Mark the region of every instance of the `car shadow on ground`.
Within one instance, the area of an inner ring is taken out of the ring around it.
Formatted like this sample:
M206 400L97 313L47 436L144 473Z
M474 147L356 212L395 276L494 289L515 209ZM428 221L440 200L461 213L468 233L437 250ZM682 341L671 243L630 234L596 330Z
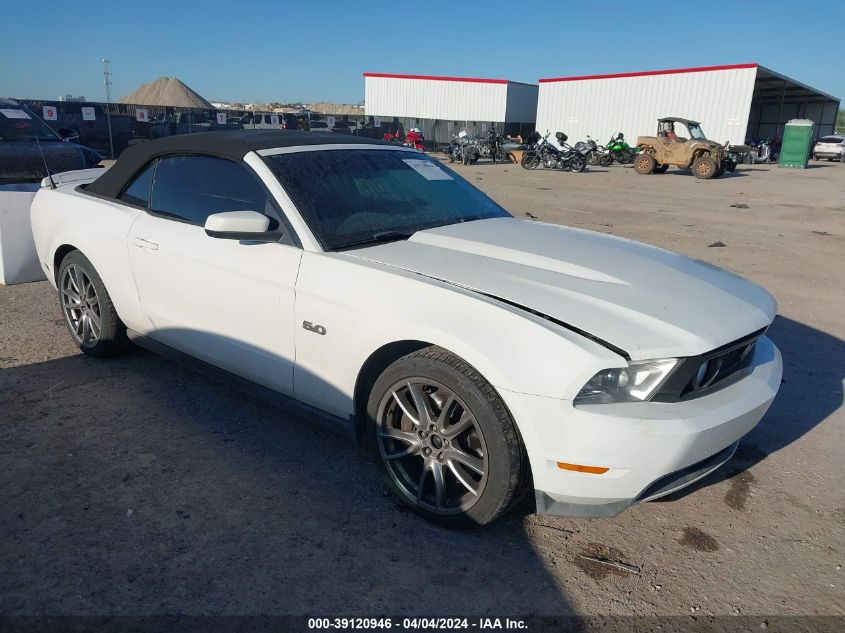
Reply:
M839 161L821 162L815 162L811 161L806 165L805 169L828 168L833 166Z
M843 391L845 342L835 336L782 316L777 316L767 334L780 349L784 362L784 374L778 395L762 421L742 441L734 457L726 466L687 488L663 499L670 501L694 492L703 487L739 476L771 454L795 442L823 422L845 402Z
M695 177L689 169L670 168L665 174L652 174L655 176L671 175L676 176L684 176L689 178L694 181L698 181L702 180ZM715 181L736 178L741 178L746 177L750 174L744 172L741 167L738 167L736 171L732 172L725 171L722 175L710 179ZM762 170L754 170L758 172Z
M0 370L0 457L4 466L0 475L0 569L0 611L4 613L175 614L403 614L571 614L573 609L531 544L518 513L485 528L456 531L432 526L399 504L387 493L370 453L337 434L251 398L223 383L137 348L121 358L97 360L81 355Z

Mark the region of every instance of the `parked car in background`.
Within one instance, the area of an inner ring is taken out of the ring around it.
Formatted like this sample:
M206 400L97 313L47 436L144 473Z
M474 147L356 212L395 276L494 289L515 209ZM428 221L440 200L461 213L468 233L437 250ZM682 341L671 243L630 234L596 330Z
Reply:
M349 134L354 132L357 128L354 122L346 121L348 120L339 120L339 119L335 121L334 127L330 130L335 133L340 133Z
M307 129L307 116L299 115L292 113L284 113L280 115L282 118L282 128L290 130L302 130Z
M91 168L97 166L103 158L96 151L72 142L77 138L74 131L62 127L58 135L41 119L32 112L15 101L10 99L0 98L0 184L38 183L47 175L44 162L51 173Z
M150 120L149 134L152 139L175 135L194 133L209 131L216 122L206 111L183 111L160 116Z
M327 122L323 120L313 119L309 121L309 130L313 132L329 132L333 131L329 127Z
M272 130L282 129L283 118L281 114L266 112L268 113L248 113L243 116L241 120L242 125L245 129L268 130ZM276 117L276 124L273 123L273 117Z
M135 131L137 122L131 116L114 114L111 118L111 142L109 136L109 120L103 104L90 104L83 102L64 102L61 107L58 124L63 127L73 130L78 137L78 142L107 156L113 143L116 155L133 139L142 135ZM83 114L83 107L94 108L95 116L94 120L86 120ZM146 123L138 129L147 131ZM112 112L117 108L116 104L112 104Z
M616 236L516 218L445 165L414 149L358 137L242 130L169 137L127 149L109 171L65 175L69 184L39 190L31 207L32 231L43 271L52 284L70 336L84 353L97 357L121 353L130 339L154 350L213 369L226 384L240 385L367 439L391 492L419 514L438 523L484 525L500 516L533 489L538 512L577 517L611 517L632 504L666 496L702 478L731 459L739 442L764 415L781 385L782 357L765 332L776 315L775 299L759 286L710 264ZM328 446L325 459L336 456L336 446Z
M816 160L828 159L829 161L838 160L845 163L845 135L841 134L835 134L820 138L816 143L813 149L813 155Z

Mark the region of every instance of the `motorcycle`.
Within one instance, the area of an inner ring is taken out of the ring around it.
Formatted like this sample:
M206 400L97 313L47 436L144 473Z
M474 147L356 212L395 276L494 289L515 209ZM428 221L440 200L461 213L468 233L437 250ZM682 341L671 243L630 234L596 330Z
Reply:
M745 146L734 146L728 141L725 142L725 154L726 156L724 164L725 171L734 172L738 164L745 161L749 148Z
M612 158L609 153L609 151L605 146L596 144L588 134L586 143L591 146L591 150L587 155L587 164L591 166L600 165L606 167L612 163Z
M486 140L479 140L478 147L480 156L486 158L491 158L494 164L498 162L503 162L505 158L505 152L502 146L503 140L501 136L497 134L495 130L491 129Z
M609 152L611 159L611 163L615 161L621 164L631 164L638 153L636 149L631 147L624 139L624 134L620 132L614 137L612 137L606 146Z
M578 148L566 144L567 136L561 132L556 132L556 138L562 149L556 147L548 141L549 131L545 136L533 141L522 157L521 166L526 169L532 170L537 168L540 164L549 169L561 169L576 172L583 172L587 163L586 155L591 149L582 142Z
M410 147L420 151L424 151L424 143L425 139L421 131L420 131L415 128L410 131L406 136L402 144L406 147Z
M448 158L450 163L459 162L465 165L475 163L481 155L477 139L467 134L467 131L462 131L451 139L450 143L444 150Z
M749 159L751 164L760 163L773 163L778 161L779 156L780 144L777 140L773 141L768 138L757 143L750 143L751 150L749 153Z

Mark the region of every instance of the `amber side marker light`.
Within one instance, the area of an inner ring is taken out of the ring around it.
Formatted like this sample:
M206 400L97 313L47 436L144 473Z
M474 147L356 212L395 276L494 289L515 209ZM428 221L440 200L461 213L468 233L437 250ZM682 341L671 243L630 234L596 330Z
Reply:
M589 466L573 464L561 462L557 462L557 466L561 469L592 474L605 474L610 468Z

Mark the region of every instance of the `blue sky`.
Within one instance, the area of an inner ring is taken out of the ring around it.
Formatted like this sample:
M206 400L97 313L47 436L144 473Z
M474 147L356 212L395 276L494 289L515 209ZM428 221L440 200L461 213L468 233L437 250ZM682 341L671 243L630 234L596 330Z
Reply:
M251 101L334 101L355 103L363 99L363 71L503 78L533 82L542 77L622 72L679 67L755 62L845 99L845 57L842 31L845 26L845 2L715 1L707 3L561 2L472 2L429 0L425 2L249 2L191 1L81 4L43 0L35 5L11 5L5 10L0 49L0 96L55 99L61 94L85 95L89 100L103 100L102 57L112 59L113 93L117 98L162 75L178 77L208 99ZM13 14L22 12L18 28Z

